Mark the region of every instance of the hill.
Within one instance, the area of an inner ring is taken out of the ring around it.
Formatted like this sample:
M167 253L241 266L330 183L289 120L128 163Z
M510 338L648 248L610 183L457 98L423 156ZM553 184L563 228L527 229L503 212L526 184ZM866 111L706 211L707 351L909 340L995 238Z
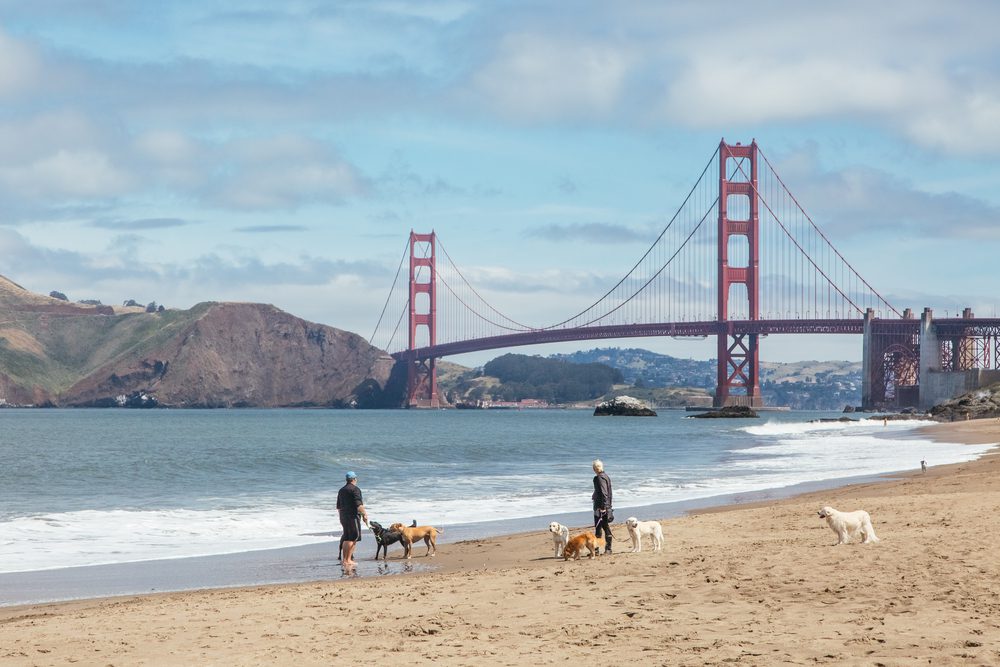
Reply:
M119 314L109 306L80 304L34 294L0 276L0 400L4 405L100 406L128 405L180 407L399 406L402 399L402 382L393 373L394 360L353 333L301 320L270 305L246 303L201 303L188 310L166 310L148 313L133 307Z
M787 406L795 409L842 410L846 405L859 406L861 398L861 362L835 361L803 361L791 363L763 362L761 366L761 391L766 404L774 406ZM640 388L696 388L713 392L716 384L716 360L701 361L677 358L641 349L599 348L565 355L553 355L551 357L577 363L603 363L622 371L624 382Z
M599 400L625 394L641 399L657 407L676 407L711 404L711 396L703 389L687 387L673 388L636 387L625 383L622 373L605 363L591 362L579 364L562 359L512 354L506 354L487 363L482 368L472 369L445 362L438 363L438 383L447 401L452 404L488 402L516 402L526 399L535 399L556 405L591 404Z

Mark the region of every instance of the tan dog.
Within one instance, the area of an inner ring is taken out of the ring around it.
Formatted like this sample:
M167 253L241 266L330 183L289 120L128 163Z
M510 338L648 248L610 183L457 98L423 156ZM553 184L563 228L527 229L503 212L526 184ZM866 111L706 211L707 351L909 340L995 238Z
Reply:
M405 526L401 523L394 523L389 528L390 531L398 530L402 535L401 543L404 548L404 554L407 559L411 559L411 551L413 543L423 540L427 546L427 551L426 556L434 556L436 553L436 536L444 530L430 526Z
M582 551L586 548L589 552L589 558L593 559L598 553L598 541L596 536L592 533L584 533L571 538L566 546L563 554L564 560L568 560L572 557L575 559L580 559Z

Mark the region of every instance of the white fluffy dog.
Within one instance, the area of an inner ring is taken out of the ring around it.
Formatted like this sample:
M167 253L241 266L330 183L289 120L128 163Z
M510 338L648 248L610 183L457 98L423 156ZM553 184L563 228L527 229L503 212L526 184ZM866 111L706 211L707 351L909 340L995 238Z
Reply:
M555 555L558 558L563 556L566 547L569 541L569 531L568 527L554 521L549 524L549 530L552 535L554 545Z
M863 510L848 512L841 512L829 506L824 506L818 513L819 517L825 519L830 527L838 536L837 545L848 543L853 536L859 532L863 535L862 543L871 543L880 541L875 533L869 513Z
M660 551L662 547L663 537L662 525L657 521L640 521L635 517L630 517L624 521L633 545L632 552L635 553L641 552L641 541L643 534L650 537L654 551Z

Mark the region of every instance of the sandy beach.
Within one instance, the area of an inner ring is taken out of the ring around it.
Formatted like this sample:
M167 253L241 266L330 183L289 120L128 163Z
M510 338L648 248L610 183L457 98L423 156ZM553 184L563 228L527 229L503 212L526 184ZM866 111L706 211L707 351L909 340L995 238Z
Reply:
M403 576L345 579L301 584L163 594L0 609L0 665L302 665L435 663L450 665L562 664L587 658L592 664L719 665L831 664L836 665L998 665L1000 657L1000 454L991 454L973 463L936 467L883 482L854 485L771 502L723 507L662 522L666 538L663 552L629 553L626 528L616 523L616 554L567 563L554 557L547 531L442 545L436 559L425 559L423 545L414 550L420 564L433 560L435 571ZM821 505L870 511L880 543L833 546L836 536L815 513ZM929 427L936 439L971 443L1000 442L1000 421L985 420Z

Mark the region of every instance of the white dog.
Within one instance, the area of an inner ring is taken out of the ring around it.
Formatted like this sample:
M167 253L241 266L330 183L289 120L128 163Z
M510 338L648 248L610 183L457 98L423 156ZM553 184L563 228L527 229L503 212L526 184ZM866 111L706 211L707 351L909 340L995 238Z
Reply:
M875 533L869 513L863 510L848 512L841 512L825 505L818 513L819 517L825 519L830 527L838 535L838 545L848 543L852 536L860 532L863 537L862 543L871 543L880 541Z
M647 535L650 537L654 551L660 551L662 547L663 537L662 525L657 521L640 521L635 517L630 517L624 521L633 545L632 552L635 553L641 552L641 540L643 535Z
M563 557L565 549L569 541L569 531L568 527L554 521L549 524L549 530L552 535L556 558Z

